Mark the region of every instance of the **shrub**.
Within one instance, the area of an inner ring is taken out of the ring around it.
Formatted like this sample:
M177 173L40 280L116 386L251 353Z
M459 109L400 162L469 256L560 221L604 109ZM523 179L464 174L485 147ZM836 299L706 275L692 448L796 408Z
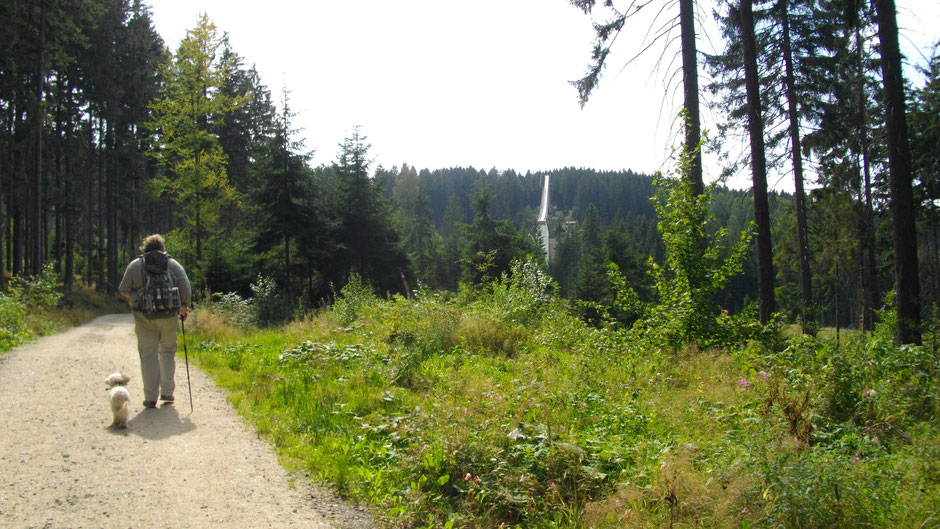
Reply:
M0 294L0 350L7 350L24 342L28 336L28 332L25 326L26 318L26 312L22 303L17 299L7 295Z
M226 321L231 324L240 327L246 327L250 325L254 322L254 314L251 300L246 300L236 293L212 293L210 302L204 308L220 316Z
M21 300L27 307L48 310L56 308L63 295L59 288L54 263L47 262L39 275L25 278L14 277L11 281L9 289L10 295Z
M252 293L252 308L255 323L260 327L265 327L284 323L292 317L293 309L286 296L277 286L276 281L271 277L259 275L256 283L250 285Z
M347 326L354 322L360 315L361 310L367 305L377 300L373 293L371 286L366 282L357 273L351 273L347 283L342 289L336 299L333 309L334 314L338 316L341 324Z

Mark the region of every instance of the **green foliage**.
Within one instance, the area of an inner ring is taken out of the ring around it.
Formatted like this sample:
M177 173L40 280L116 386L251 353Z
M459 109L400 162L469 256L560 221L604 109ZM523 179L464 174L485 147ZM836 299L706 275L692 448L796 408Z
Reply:
M26 317L26 310L22 302L15 297L0 294L0 351L5 351L24 342L29 335L25 327Z
M204 240L214 233L223 207L233 199L233 189L229 183L227 173L227 158L215 132L209 127L224 120L224 116L243 102L241 97L230 97L221 90L228 65L222 63L222 57L231 60L233 56L221 54L225 39L219 35L214 25L204 13L195 27L187 32L172 60L166 63L163 73L165 81L161 95L152 101L153 120L149 125L155 137L156 148L152 154L169 172L160 185L149 186L168 195L179 204L183 222L179 229L180 240L190 244L189 253L201 261Z
M653 202L659 217L658 229L661 233L666 250L664 264L659 264L650 259L650 267L658 295L658 301L648 307L644 316L637 324L638 332L649 339L677 348L688 343L708 345L719 340L722 333L717 332L719 308L714 299L730 278L741 272L750 237L749 231L742 232L739 238L727 248L724 243L726 232L722 227L710 236L705 229L714 218L707 208L715 189L714 184L701 194L694 193L694 184L688 176L691 153L681 149L671 177L658 176L654 181L660 190ZM614 282L620 286L618 301L626 312L636 312L636 294L622 290L626 285L614 275Z
M535 261L515 261L509 275L466 298L422 289L412 298L377 299L363 280L352 276L330 314L232 340L201 341L196 359L232 392L234 402L277 447L287 462L371 505L387 526L452 527L602 527L683 525L800 527L815 526L916 526L930 518L930 506L940 502L940 467L923 464L940 451L936 441L936 359L921 348L899 347L877 339L837 343L802 335L777 345L728 315L717 316L717 328L735 327L752 338L748 346L729 355L709 351L662 355L630 330L589 327L559 304L553 285Z
M205 304L200 304L200 311L205 310L214 312L221 316L229 323L235 326L245 328L257 321L253 313L252 300L243 298L236 293L213 293L209 302Z
M9 288L10 297L18 298L26 307L47 310L56 308L63 295L59 287L55 263L47 262L39 275L24 278L16 277L11 280Z
M251 284L252 297L251 306L255 324L261 328L286 322L293 316L293 308L287 296L278 286L274 278L259 275L256 282Z
M373 293L372 288L367 282L363 281L362 277L357 273L353 273L349 275L349 280L340 292L334 304L333 311L338 317L341 324L347 326L353 323L360 316L361 312L367 305L376 301L377 299Z
M493 303L501 308L505 320L526 325L536 322L555 299L557 285L543 267L530 256L523 260L515 260L511 263L509 272L502 275L501 279L493 288Z

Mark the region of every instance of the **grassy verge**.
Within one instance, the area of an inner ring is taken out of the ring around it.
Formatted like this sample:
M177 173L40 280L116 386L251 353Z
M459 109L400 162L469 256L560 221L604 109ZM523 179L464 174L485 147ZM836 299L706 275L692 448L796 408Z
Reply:
M64 295L58 292L58 286L53 282L47 289L38 281L4 294L0 293L0 353L8 351L13 347L29 342L39 337L59 332L105 314L128 311L127 305L91 288L76 285L71 293Z
M770 347L755 343L720 351L656 350L630 332L586 327L554 299L533 297L499 284L485 293L451 298L429 292L414 300L382 300L360 293L342 298L329 313L274 329L248 330L228 324L224 310L210 304L193 311L189 354L228 390L237 409L275 446L285 465L331 484L343 493L368 504L389 527L927 527L936 522L940 506L940 445L937 434L937 355L923 348L900 348L876 336L841 341L794 337Z

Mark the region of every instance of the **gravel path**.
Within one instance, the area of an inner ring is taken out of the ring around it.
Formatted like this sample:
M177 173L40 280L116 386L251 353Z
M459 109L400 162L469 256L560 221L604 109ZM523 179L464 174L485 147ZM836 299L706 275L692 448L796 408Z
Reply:
M108 315L58 335L49 336L0 356L0 527L7 528L269 528L367 528L375 526L364 510L349 505L328 491L309 486L304 479L289 475L278 463L269 445L248 429L226 401L224 393L203 372L190 365L195 413L190 413L184 363L177 362L177 405L162 404L157 410L142 408L140 371L131 315ZM115 370L130 375L131 410L127 430L113 428L104 379Z

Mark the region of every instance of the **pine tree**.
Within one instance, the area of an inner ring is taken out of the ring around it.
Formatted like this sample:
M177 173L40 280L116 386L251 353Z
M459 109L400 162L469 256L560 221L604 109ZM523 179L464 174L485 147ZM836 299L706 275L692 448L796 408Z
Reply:
M309 206L309 197L304 196L309 188L304 185L310 174L307 164L312 155L304 151L304 141L291 139L298 131L290 126L295 115L290 109L288 92L285 87L282 96L281 114L276 118L274 134L270 137L258 163L261 185L254 194L254 202L261 214L261 221L254 236L253 252L263 253L279 246L281 275L291 306L297 289L292 278L292 242L308 245L316 245L316 235L325 231L316 211ZM316 270L316 263L308 263L308 270Z
M350 273L356 273L376 287L382 293L396 293L405 291L405 281L411 272L407 256L401 247L399 235L391 223L391 209L380 188L374 185L369 173L370 160L367 155L371 145L366 143L367 139L356 125L351 136L345 138L335 164L336 184L333 207L338 223L337 245L339 250L338 269L343 276L333 279L339 284L344 284Z
M915 219L916 212L913 194L911 156L908 135L904 86L902 75L896 12L894 0L876 0L874 4L878 22L884 95L886 137L889 165L890 209L892 219L897 320L898 324L897 335L899 342L919 344L921 340L920 290Z

